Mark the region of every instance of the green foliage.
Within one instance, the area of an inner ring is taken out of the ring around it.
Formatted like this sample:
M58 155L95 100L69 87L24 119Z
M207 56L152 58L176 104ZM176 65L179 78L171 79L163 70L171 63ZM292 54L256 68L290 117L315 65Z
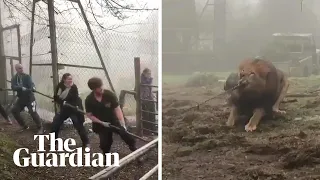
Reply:
M13 179L14 175L12 171L15 165L14 165L12 157L14 152L17 148L17 144L4 134L2 133L0 133L0 179Z
M190 77L190 75L167 75L163 74L162 78L163 84L175 85L173 84L178 85L185 84L188 80Z
M204 73L196 72L189 78L185 85L185 86L190 87L195 87L202 86L213 85L217 83L218 82L218 78L215 73Z

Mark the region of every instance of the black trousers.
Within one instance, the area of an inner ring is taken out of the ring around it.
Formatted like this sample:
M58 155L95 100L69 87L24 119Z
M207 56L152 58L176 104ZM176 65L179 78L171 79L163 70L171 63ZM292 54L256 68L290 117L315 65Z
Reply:
M84 122L84 117L82 114L69 112L65 112L61 111L61 113L56 114L53 120L51 128L51 132L55 133L55 135L56 139L59 135L60 129L63 124L64 121L69 118L72 120L73 124L73 125L77 131L82 141L83 145L87 145L89 142L88 134L83 124Z
M36 101L29 101L23 100L19 98L14 105L11 111L14 117L19 124L21 126L25 128L27 127L27 126L22 118L20 114L24 109L26 106L28 109L28 111L31 116L33 120L36 124L38 128L42 128L42 121L38 113L37 112L37 106Z
M133 151L137 150L136 146L136 142L134 138L125 132L124 131L120 131L115 129L109 128L104 127L104 128L99 130L97 133L99 135L100 143L100 149L101 149L103 153L110 153L111 147L113 143L113 133L120 135L121 139L128 145L130 150ZM120 125L119 121L115 120L117 122L112 122L112 125L119 127L120 127Z
M3 117L4 119L5 117L5 120L9 121L9 118L7 113L5 109L1 104L0 107L0 113Z

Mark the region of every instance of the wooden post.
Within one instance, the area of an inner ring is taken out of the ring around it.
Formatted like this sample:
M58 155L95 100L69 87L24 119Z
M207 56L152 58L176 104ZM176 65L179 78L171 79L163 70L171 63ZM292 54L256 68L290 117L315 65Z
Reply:
M54 13L54 0L48 0L48 8L49 20L50 36L51 52L52 64L52 68L53 86L53 93L55 90L55 88L58 84L59 79L58 74L58 57L57 50L56 33L56 29ZM57 110L56 105L54 105L55 113L57 113Z
M13 72L15 71L14 66L13 60L14 59L10 58L10 66L11 70L10 68L11 74L11 79L13 77L15 73ZM13 97L17 94L15 93L17 92L13 91ZM20 63L20 62L19 61L19 63Z
M4 50L4 44L3 31L2 20L1 22L2 16L1 18L2 13L1 6L0 7L0 78L0 87L3 88L7 88L7 81L6 83L7 77L6 64L6 60ZM7 101L7 94L9 94L5 91L1 91L3 92L0 92L0 103L3 103Z
M22 58L21 45L21 39L20 28L20 24L16 26L18 27L16 28L17 32L17 36L18 46L18 50L19 64L23 63L22 62Z
M125 98L126 92L123 90L120 91L119 100L120 107L122 110L125 103Z
M140 136L142 136L142 129L141 112L141 102L140 85L141 81L140 76L141 70L140 63L140 59L139 57L135 57L134 60L135 78L135 82L136 100L136 118L137 130L137 134Z
M34 34L34 28L35 12L36 0L33 0L32 5L32 12L31 16L32 14L31 21L31 27L30 42L30 46L29 57L30 55L29 64L29 75L32 76L32 68L33 60L32 62L33 56L33 50L34 40L33 42Z

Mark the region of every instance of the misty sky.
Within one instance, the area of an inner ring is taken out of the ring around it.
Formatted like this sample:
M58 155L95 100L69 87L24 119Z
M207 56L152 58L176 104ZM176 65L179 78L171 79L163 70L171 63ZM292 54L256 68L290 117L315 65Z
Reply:
M111 47L100 49L106 64L113 67L122 67L120 68L108 68L108 70L116 89L123 88L123 85L117 82L122 82L121 78L133 77L133 57L140 56L142 60L142 66L148 66L156 72L157 68L157 53L153 54L158 51L153 47L157 47L157 11L138 11L126 10L124 14L129 17L121 21L109 14L105 13L97 20L106 27L121 25L114 31L107 31L113 33L118 33L130 37L135 36L142 37L140 43L140 39L120 38L113 38L117 35L106 36L105 44L107 44ZM81 47L85 45L78 43L71 44L70 42L74 37L76 41L83 37L75 37L71 35L62 39L58 39L58 47L59 61L64 63L71 64L79 63L82 65L100 66L100 63L93 47L89 45L85 48ZM85 23L76 10L64 11L63 16L59 14L55 16L57 28L57 38L60 32L58 28L64 26L70 28L81 28L86 29ZM158 8L157 1L143 0L129 0L125 1L119 1L122 5L133 4L135 9L147 8L148 9ZM6 54L16 56L17 50L17 43L16 36L5 32L5 50ZM38 54L47 53L50 48L48 38L43 38L43 32L35 35L42 38L35 43L33 50L33 54ZM35 70L33 74L34 80L41 87L43 91L48 91L43 88L50 86L51 81L42 81L48 72L42 68ZM78 71L75 69L64 69L73 74L75 80L80 87L86 88L86 84L81 84L83 76L88 77L98 72L88 70L84 71ZM20 14L16 14L19 18L16 22L21 24L21 32L22 36L30 33L30 21L24 16ZM61 11L72 8L71 3L60 0L55 0L55 6ZM36 14L41 16L47 19L46 4L39 2L43 9L36 7ZM21 47L23 56L27 57L23 59L25 67L29 67L28 62L29 46L24 46ZM37 63L44 63L50 61L50 56L45 55L43 56L34 56L33 61ZM3 21L3 26L7 26L13 24L12 20L7 18L9 13L2 17ZM96 4L93 10L97 15L101 15L101 8ZM144 37L153 41L155 45L150 45L143 40ZM49 23L39 18L34 19L38 23L47 24ZM86 53L79 57L77 51L79 50L84 51L86 49ZM93 17L88 11L87 15L89 20L93 21ZM35 29L45 27L45 25L35 25ZM99 27L90 25L94 29L99 30ZM85 57L90 57L90 63ZM90 39L85 33L86 40ZM82 3L86 10L86 3ZM81 0L81 2L86 2L89 0ZM49 93L53 88L48 88ZM65 30L65 34L71 31ZM146 52L139 51L140 48ZM1 7L4 8L1 0ZM65 39L65 43L60 43ZM126 73L118 72L122 70ZM69 44L65 46L68 40ZM101 39L99 41L101 45ZM103 76L103 73L99 73ZM84 33L79 34L84 35ZM152 61L152 63L147 63ZM129 81L133 83L134 81Z
M258 12L259 12L263 5L261 2L265 0L226 0L227 2L227 13L231 16L235 17L240 18L247 15L253 15ZM320 16L320 13L317 8L320 4L320 1L314 0L303 0L302 7L304 12L305 11L310 11L310 10L318 16ZM198 12L201 12L207 0L196 0L196 7ZM291 3L296 6L296 8L300 9L301 7L300 0L292 0ZM276 0L270 0L268 1L273 2L278 1ZM212 3L215 0L211 0Z
M151 11L145 11L141 12L126 10L124 14L128 16L128 18L122 21L119 20L106 13L102 13L100 6L97 4L93 4L93 11L101 17L97 17L98 21L106 28L111 27L117 27L116 32L130 32L131 26L141 23L146 20L149 15L150 15ZM59 10L63 12L61 16L56 14L56 22L58 26L68 26L79 27L83 28L86 26L76 10L71 10L67 11L65 10L73 8L72 3L60 0L56 0L55 5ZM134 5L134 8L146 8L150 9L154 8L158 8L158 1L140 0L127 0L125 4L122 2L120 3L125 5L130 4ZM24 16L20 12L19 14L16 12L15 16L18 17L17 23L20 23L22 27L20 32L23 34L29 33L30 29L30 21ZM41 16L47 18L47 14L46 9L47 5L40 1L39 4L42 8L36 7L36 14ZM2 17L3 22L3 26L10 25L14 23L14 19L8 19L9 14L8 13ZM46 22L40 18L36 18L35 21L40 24L46 24ZM83 0L82 3L85 9L87 9L86 5L88 1L87 0ZM93 16L89 13L87 13L89 20L94 21ZM4 5L1 0L1 8L4 9ZM35 28L40 28L42 25L36 25ZM119 25L122 27L118 27ZM76 5L73 6L77 7Z

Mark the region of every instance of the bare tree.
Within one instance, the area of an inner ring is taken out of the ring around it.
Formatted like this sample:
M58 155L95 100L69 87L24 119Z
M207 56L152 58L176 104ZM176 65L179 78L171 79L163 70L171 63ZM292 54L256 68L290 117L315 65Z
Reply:
M142 5L138 3L138 1L134 4L124 0L80 0L85 9L86 14L89 18L90 24L93 25L98 26L103 29L113 29L118 28L114 26L106 28L103 22L103 18L111 15L119 20L123 20L129 17L128 15L130 12L149 11L158 10L155 8L148 8L146 4ZM31 21L32 4L33 0L2 0L9 14L8 18L14 21L20 20L18 15L21 15ZM70 14L78 13L82 17L80 10L76 4L68 0L55 0L55 13L61 16L65 21L59 22L56 24L69 24L75 17ZM46 3L41 6L38 2L36 7L39 12L34 15L41 21L35 23L42 25L47 25L48 19L47 14L47 7L43 5L47 4L47 0L44 0L41 2Z

